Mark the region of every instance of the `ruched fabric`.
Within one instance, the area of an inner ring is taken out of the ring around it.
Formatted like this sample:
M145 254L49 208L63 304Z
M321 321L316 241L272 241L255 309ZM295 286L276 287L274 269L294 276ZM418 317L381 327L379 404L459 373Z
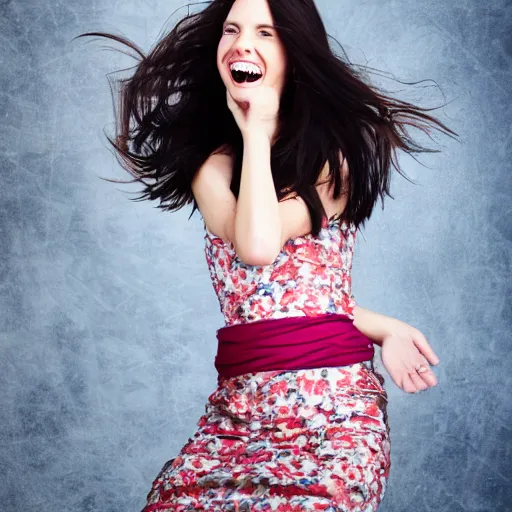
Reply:
M262 371L304 369L323 367L342 366L373 359L374 355L374 348L372 340L358 330L347 315L333 314L325 314L312 317L287 317L276 319L258 321L224 327L217 331L218 347L215 363L219 376L230 377L246 373L254 373Z
M375 512L384 495L390 468L390 442L386 411L387 394L383 386L384 378L375 370L371 360L346 366L286 371L271 371L245 374L229 378L221 378L218 387L208 398L204 414L198 421L196 431L177 456L166 462L152 485L143 512L242 511L284 511Z

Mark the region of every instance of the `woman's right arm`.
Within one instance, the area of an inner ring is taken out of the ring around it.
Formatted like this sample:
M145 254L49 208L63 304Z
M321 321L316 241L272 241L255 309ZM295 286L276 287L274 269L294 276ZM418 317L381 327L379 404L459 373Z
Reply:
M195 176L192 185L192 191L208 230L214 235L234 243L237 254L242 261L249 265L263 265L272 263L286 242L290 238L307 234L311 229L311 223L308 210L303 200L292 193L282 199L278 204L278 213L273 222L279 222L281 227L279 248L275 247L272 252L266 253L260 248L255 246L254 238L250 236L243 236L237 237L235 227L237 215L237 201L230 188L233 162L231 156L220 154L214 154L209 157ZM239 195L238 213L251 203L242 202L246 194L241 199ZM256 195L255 199L259 199L263 205L265 199L260 195ZM255 202L256 213L262 209ZM240 224L242 233L244 224ZM266 217L258 217L259 221ZM247 217L252 214L249 210ZM245 191L250 193L250 189Z
M235 238L243 251L239 254L241 258L248 257L255 259L259 265L267 263L270 255L277 255L282 248L281 239L281 222L277 197L273 180L271 166L271 145L268 135L261 131L254 130L244 136L243 156L240 188L235 219Z

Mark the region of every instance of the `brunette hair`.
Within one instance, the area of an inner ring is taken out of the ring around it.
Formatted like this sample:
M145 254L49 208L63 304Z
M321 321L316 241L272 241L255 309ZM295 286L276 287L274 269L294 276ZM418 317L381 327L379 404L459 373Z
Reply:
M343 190L340 153L348 164L348 201L340 219L359 226L369 219L379 195L384 208L384 193L393 198L389 191L391 163L405 179L396 157L396 150L402 150L409 154L440 151L419 146L409 135L407 126L417 128L430 136L432 128L452 137L458 135L428 113L435 108L423 108L388 96L371 84L366 75L344 57L338 55L330 48L329 37L313 0L268 0L276 29L286 49L290 72L282 94L279 113L280 131L271 149L271 169L278 199L294 191L305 200L311 216L313 234L318 235L325 212L314 186L327 160L336 198ZM109 180L118 183L139 182L144 185L143 194L134 200L159 199L158 207L173 212L193 201L191 216L198 207L191 190L192 180L201 166L213 152L229 152L235 155L231 191L238 197L242 166L243 144L241 133L227 105L225 87L217 70L216 53L224 22L235 0L212 0L202 11L186 15L159 41L147 56L131 41L121 36L100 32L87 32L76 37L96 36L114 39L134 51L138 62L131 78L116 81L120 84L115 140L108 138L120 163L135 179L129 181Z

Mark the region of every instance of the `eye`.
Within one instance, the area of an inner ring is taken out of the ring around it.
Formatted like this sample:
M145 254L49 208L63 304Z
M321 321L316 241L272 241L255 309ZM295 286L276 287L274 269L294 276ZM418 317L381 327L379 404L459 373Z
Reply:
M224 33L227 34L234 33L235 31L235 29L231 27L227 27L224 29Z
M271 36L273 35L269 32L265 30L261 30L260 33L265 35L265 37L270 36Z

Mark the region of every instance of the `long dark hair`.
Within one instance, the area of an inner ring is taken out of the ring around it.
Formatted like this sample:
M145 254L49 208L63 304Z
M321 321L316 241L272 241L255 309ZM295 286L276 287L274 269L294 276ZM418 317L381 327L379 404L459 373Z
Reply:
M404 178L396 157L396 149L411 153L440 151L423 147L414 142L407 132L407 125L417 128L430 136L431 127L452 137L458 135L426 112L435 109L423 108L385 95L347 60L334 53L329 44L329 38L313 0L268 0L276 29L285 47L291 72L282 94L279 113L280 131L271 151L271 169L278 199L293 191L304 199L311 215L313 235L318 235L325 212L314 186L325 163L329 163L331 184L337 199L343 187L348 186L348 201L340 219L359 226L369 219L379 195L384 208L384 193L393 198L389 191L391 163ZM120 36L99 32L87 32L76 37L97 36L116 40L134 51L139 61L131 78L117 81L120 85L115 141L107 136L121 165L135 178L129 181L109 180L118 183L141 182L144 186L142 195L134 200L160 199L159 208L174 212L193 201L191 216L198 207L191 190L192 180L201 166L213 152L228 152L235 156L231 189L238 198L242 166L243 138L227 105L225 88L217 68L216 55L223 24L235 0L213 0L200 12L187 15L145 55L134 43ZM347 161L349 172L347 183L342 183L340 152Z

